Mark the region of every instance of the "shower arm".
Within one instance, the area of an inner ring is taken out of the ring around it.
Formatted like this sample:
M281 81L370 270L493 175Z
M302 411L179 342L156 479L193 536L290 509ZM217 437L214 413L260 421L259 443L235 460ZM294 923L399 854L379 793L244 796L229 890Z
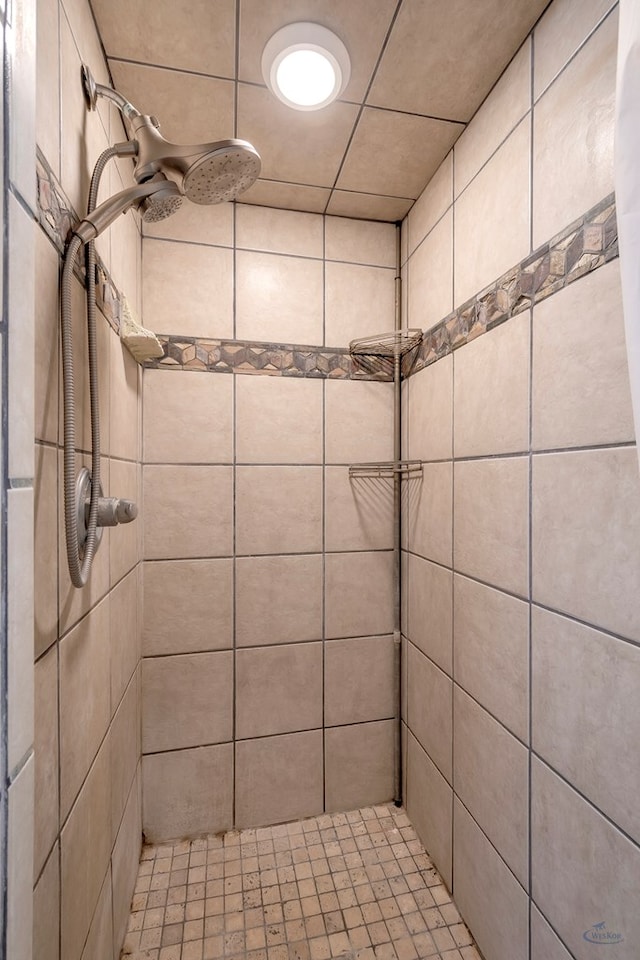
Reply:
M96 110L98 97L106 98L116 105L121 113L128 127L133 119L143 115L122 95L112 88L96 82L87 64L82 64L81 71L83 91L88 110Z

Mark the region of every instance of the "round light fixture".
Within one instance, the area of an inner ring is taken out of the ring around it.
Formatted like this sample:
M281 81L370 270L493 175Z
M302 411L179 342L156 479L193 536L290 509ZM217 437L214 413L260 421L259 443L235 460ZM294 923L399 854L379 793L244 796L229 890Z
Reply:
M275 33L265 46L262 58L262 73L269 89L283 102L294 109L307 111L320 109L335 100L345 88L350 76L350 61L348 51L340 39L328 29L318 24L306 22L288 24Z

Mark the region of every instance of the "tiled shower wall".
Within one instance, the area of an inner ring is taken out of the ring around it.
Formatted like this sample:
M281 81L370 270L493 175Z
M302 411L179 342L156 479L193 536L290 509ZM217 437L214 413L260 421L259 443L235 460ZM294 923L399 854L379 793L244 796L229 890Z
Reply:
M152 840L283 821L389 799L392 795L393 747L391 488L386 481L349 481L348 464L392 457L392 399L391 384L316 377L187 371L169 367L144 372L144 481L143 786L145 835ZM185 207L178 215L151 228L143 242L144 322L162 334L346 347L350 339L394 327L395 226L246 206Z
M141 833L140 720L140 673L141 521L105 532L86 588L72 588L67 570L62 503L62 385L59 362L58 284L60 265L60 239L53 221L35 229L35 365L35 727L34 956L40 960L108 960L119 955L135 880ZM37 0L37 145L69 204L78 212L84 209L91 170L101 150L124 136L118 115L106 108L90 115L85 108L80 82L80 62L88 62L99 83L109 81L89 6L84 2ZM98 337L103 486L106 494L140 500L141 372L103 315L98 314ZM120 219L98 242L98 252L118 288L140 309L140 229L131 214ZM78 461L89 462L90 436L84 297L80 283L74 280L74 312ZM102 199L122 188L129 175L125 164L107 169L101 190ZM46 184L40 183L40 206L51 200ZM29 158L29 174L35 183L35 154Z
M626 960L637 956L640 929L634 890L640 867L639 771L635 756L640 726L637 691L640 680L640 494L623 329L618 260L613 260L412 376L405 387L405 452L425 462L422 486L407 484L405 503L406 802L409 815L447 882L484 955L493 960L586 960L601 947L588 942L594 926L624 940L611 949ZM608 2L555 0L408 217L405 254L409 326L429 326L488 285L612 192L613 122L617 12Z

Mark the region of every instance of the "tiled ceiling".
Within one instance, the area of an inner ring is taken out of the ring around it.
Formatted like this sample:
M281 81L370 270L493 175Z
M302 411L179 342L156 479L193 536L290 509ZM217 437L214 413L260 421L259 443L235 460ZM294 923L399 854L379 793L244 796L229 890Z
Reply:
M91 0L116 88L141 111L159 117L164 137L180 144L238 137L251 141L262 157L261 178L241 196L242 201L292 209L387 221L399 220L406 214L545 7L548 0ZM260 63L265 42L282 26L300 20L317 22L334 31L348 47L352 65L350 81L340 100L317 112L294 111L280 103L264 85Z

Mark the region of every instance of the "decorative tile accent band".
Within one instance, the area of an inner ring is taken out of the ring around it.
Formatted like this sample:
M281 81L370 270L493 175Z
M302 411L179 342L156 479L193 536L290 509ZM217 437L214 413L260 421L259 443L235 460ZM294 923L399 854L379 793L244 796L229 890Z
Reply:
M198 338L159 336L165 353L163 358L146 361L144 367L210 371L228 373L264 374L278 376L342 379L389 379L385 373L376 376L358 370L350 356L348 348L326 348L313 346L230 340L205 340Z
M424 333L416 360L402 370L405 377L415 373L618 256L615 198L612 193L582 217L535 251L493 283ZM350 356L348 347L341 348L176 336L159 336L165 355L161 358L144 362L146 368L335 379L391 380L390 371L363 362L366 358ZM63 253L71 224L79 220L42 153L37 151L38 210L40 225ZM98 304L114 331L119 333L121 296L103 263L98 261Z
M40 225L62 255L65 249L71 227L81 219L74 211L40 149L37 147L36 166L38 217ZM99 256L97 258L96 303L115 332L119 335L120 323L121 295ZM85 271L79 260L74 269L80 282L85 283Z
M615 195L611 194L546 244L540 247L490 286L465 303L423 334L423 340L418 357L411 373L416 372L518 314L618 256L618 241L615 202Z

